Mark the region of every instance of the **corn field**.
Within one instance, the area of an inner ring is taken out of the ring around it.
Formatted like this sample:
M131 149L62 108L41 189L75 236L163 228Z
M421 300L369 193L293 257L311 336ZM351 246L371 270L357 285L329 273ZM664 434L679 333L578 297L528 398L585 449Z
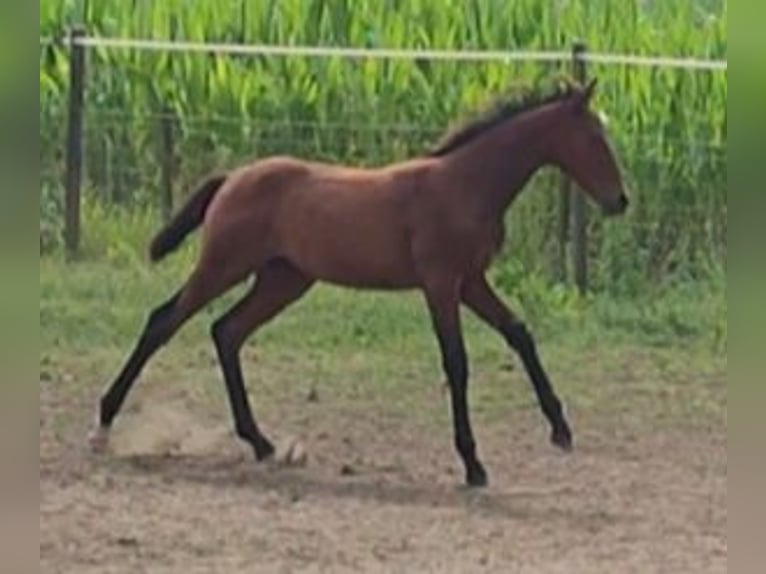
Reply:
M165 113L175 118L178 198L203 172L249 158L282 153L353 164L376 165L422 152L453 122L514 85L525 85L570 71L564 64L356 60L334 58L220 56L92 48L88 50L86 105L86 184L92 197L131 208L158 205L160 122ZM643 0L574 2L567 0L192 0L40 0L41 37L59 38L69 25L82 24L89 35L263 44L493 50L568 49L576 39L585 41L590 51L713 58L727 58L727 0ZM727 73L593 65L587 71L599 78L598 107L603 111L634 195L634 208L625 220L612 222L590 217L592 275L595 286L641 285L667 278L696 279L726 264L726 209ZM69 59L65 45L40 45L41 217L58 222L65 136ZM543 172L510 212L510 250L524 268L548 272L556 252L558 176Z

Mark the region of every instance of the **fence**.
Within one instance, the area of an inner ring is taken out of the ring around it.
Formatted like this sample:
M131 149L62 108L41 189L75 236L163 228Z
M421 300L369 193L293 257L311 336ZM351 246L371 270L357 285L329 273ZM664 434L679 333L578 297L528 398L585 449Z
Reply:
M727 71L726 61L590 53L584 44L575 44L570 51L524 51L520 52L415 50L224 44L181 42L154 40L88 37L81 29L74 29L66 39L41 38L41 47L58 44L67 46L69 57L69 87L65 159L65 241L68 254L76 256L80 243L80 212L83 169L83 144L85 92L87 83L86 54L89 50L119 50L193 53L248 57L277 57L334 58L372 60L440 61L462 63L496 62L500 64L515 62L544 62L569 65L575 78L583 82L587 80L588 65L601 65L682 70L711 73ZM556 226L557 250L556 260L557 274L564 280L567 268L567 244L571 245L571 265L576 285L583 291L587 290L589 282L588 231L588 212L582 193L572 193L569 181L563 175L559 183L558 214ZM171 110L163 109L162 113L146 118L159 124L162 151L160 159L162 188L161 205L164 214L169 215L173 207L173 190L177 176L176 163L175 120Z

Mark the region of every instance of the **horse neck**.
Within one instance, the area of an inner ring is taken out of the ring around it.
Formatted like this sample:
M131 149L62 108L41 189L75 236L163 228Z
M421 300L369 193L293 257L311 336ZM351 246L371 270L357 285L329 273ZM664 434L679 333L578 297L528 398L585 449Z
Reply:
M555 119L555 106L547 105L523 114L493 128L469 143L447 155L444 160L449 180L466 187L466 193L478 199L488 214L500 216L507 209L535 172L543 166L551 163L553 139L551 135Z

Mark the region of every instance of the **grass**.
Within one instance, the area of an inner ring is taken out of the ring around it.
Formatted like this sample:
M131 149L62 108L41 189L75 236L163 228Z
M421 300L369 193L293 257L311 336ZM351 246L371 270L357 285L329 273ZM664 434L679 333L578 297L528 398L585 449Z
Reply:
M726 300L714 285L682 286L651 300L620 301L610 298L577 299L573 294L530 282L525 285L532 295L511 292L508 298L523 314L537 337L543 359L563 398L576 416L614 416L621 421L694 426L726 423ZM445 410L439 387L443 380L437 348L423 303L417 293L353 292L329 286L319 286L254 337L243 353L249 386L264 410L282 401L299 402L312 387L329 400L348 400L359 414L371 409L394 416L416 417L426 424L444 422ZM129 246L115 255L69 265L56 257L42 257L40 263L41 384L70 384L94 400L134 343L148 311L172 293L186 276L193 247L157 267L149 268ZM148 384L163 388L174 386L225 413L223 388L208 331L210 323L234 301L242 286L195 317L157 357L144 374ZM471 361L473 410L480 419L501 420L515 410L538 408L521 367L496 334L466 312L465 333ZM715 325L725 325L717 335Z

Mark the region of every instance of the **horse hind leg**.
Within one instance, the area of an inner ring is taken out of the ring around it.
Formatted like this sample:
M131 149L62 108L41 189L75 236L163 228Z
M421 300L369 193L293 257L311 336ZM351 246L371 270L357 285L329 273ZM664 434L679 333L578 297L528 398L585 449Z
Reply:
M213 324L211 331L222 369L237 435L252 446L257 460L263 460L274 454L274 447L267 437L262 433L256 421L245 389L239 354L241 348L248 336L275 316L293 302L297 300L310 288L314 281L285 260L275 260L268 263L258 271L255 283L249 292L230 310Z
M143 330L134 348L117 376L101 398L96 430L89 437L92 448L97 451L104 450L108 442L109 431L127 396L146 364L161 347L166 344L187 320L208 303L228 289L235 281L222 279L222 275L205 272L205 267L198 267L192 274L184 287L165 302L151 311Z

